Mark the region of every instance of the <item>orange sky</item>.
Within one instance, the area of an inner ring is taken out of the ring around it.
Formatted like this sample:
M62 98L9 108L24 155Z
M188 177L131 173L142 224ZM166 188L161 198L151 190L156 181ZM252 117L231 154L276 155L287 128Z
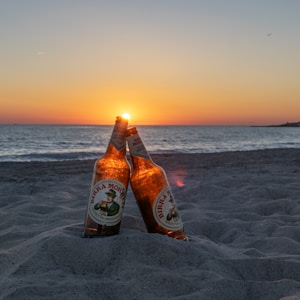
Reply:
M300 10L300 3L292 1L290 7L279 1L273 1L271 7L256 0L247 4L231 0L225 6L223 1L215 1L211 4L197 1L189 1L189 6L179 1L167 1L159 3L129 1L126 5L118 0L110 4L76 1L63 3L56 1L46 4L31 0L13 6L9 1L0 3L0 10L3 14L0 19L0 29L2 33L0 83L0 123L113 124L116 116L126 112L131 113L131 124L148 124L254 125L300 121L300 62L299 58L300 48L300 22L296 12Z

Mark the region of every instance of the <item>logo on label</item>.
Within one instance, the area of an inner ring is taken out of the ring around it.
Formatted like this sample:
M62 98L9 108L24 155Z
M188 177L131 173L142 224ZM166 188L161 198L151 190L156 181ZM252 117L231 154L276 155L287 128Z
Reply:
M93 221L101 225L113 226L117 224L121 221L122 213L125 203L126 193L126 189L123 184L118 181L114 180L103 180L98 182L93 186L90 197L88 205L88 210L89 214Z
M166 229L171 230L179 230L183 228L183 225L176 207L175 201L171 190L170 187L167 187L161 191L159 195L156 199L153 208L153 214L155 218L156 222Z

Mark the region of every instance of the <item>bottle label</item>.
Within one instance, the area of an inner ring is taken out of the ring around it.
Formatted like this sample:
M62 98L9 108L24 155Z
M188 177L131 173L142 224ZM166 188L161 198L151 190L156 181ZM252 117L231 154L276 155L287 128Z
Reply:
M119 151L124 148L126 147L126 136L127 124L125 123L120 122L116 122L112 135L110 141L111 144Z
M112 226L116 225L121 221L123 209L125 204L126 193L126 189L124 185L120 182L115 180L103 180L96 183L92 188L92 189L88 205L88 210L89 214L93 221L101 225Z
M179 214L177 210L174 198L171 190L169 186L168 186L160 192L160 193L156 199L153 206L153 214L155 219L157 223L163 227L168 230L179 230L183 228L183 225Z
M138 135L134 135L127 138L130 151L130 155L133 156L141 157L147 159L149 159L149 155L141 139Z

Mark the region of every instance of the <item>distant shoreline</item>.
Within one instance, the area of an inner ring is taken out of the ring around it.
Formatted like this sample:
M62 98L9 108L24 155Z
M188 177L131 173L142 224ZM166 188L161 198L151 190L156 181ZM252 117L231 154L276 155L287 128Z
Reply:
M299 127L300 129L300 122L293 122L291 123L287 122L287 123L275 125L262 125L250 126L253 127Z

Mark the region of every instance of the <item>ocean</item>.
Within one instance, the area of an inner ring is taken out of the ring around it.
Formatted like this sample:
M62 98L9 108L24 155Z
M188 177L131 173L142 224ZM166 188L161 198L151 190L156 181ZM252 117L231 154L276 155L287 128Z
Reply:
M265 127L231 126L136 126L139 132L149 153L207 153L282 148L300 148L300 129L291 127ZM95 159L102 155L105 151L110 138L113 126L63 125L0 125L0 161L51 161Z

